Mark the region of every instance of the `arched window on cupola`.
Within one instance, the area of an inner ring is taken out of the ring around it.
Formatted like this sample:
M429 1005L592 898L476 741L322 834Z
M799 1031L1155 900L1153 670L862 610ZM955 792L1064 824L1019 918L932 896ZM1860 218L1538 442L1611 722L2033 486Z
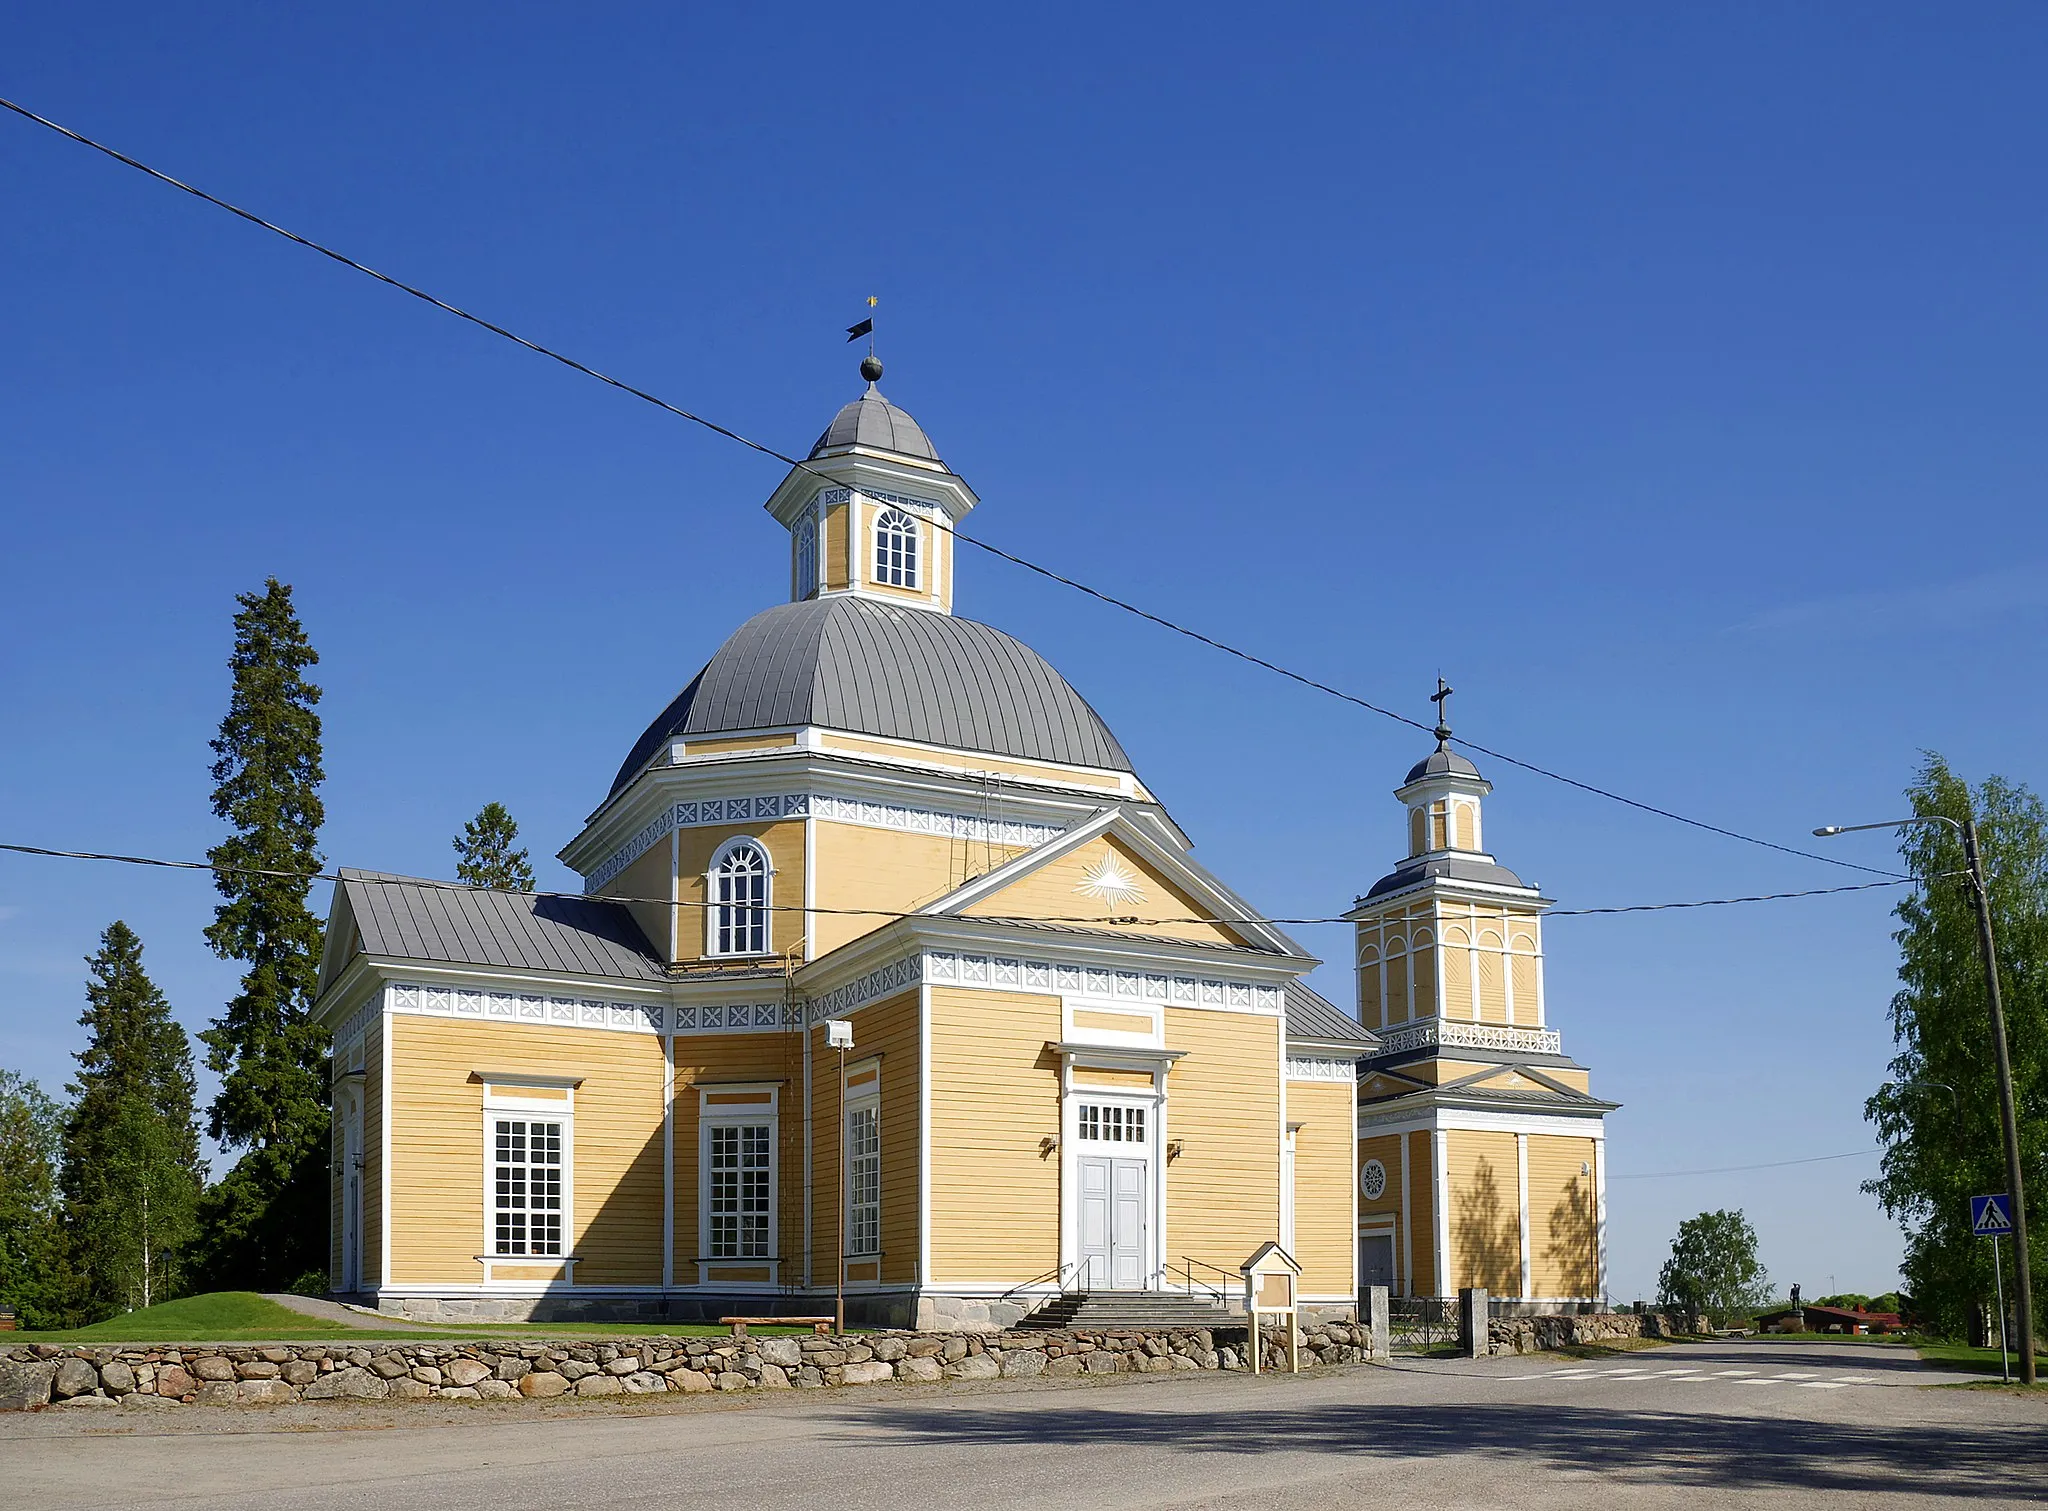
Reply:
M912 589L920 587L919 536L917 523L911 516L892 506L881 513L875 524L875 580L883 585Z
M815 518L807 512L798 522L795 532L795 593L798 600L810 597L817 589L817 531Z
M708 953L717 956L755 956L770 953L770 919L772 868L765 848L751 838L739 837L725 843L714 856L709 874Z

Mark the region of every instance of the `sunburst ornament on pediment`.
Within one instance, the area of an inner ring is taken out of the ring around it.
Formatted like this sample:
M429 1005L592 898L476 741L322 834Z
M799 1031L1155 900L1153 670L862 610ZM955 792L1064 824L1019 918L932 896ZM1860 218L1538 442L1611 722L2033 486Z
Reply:
M1075 890L1112 904L1128 904L1144 900L1145 893L1138 877L1124 866L1115 854L1105 852L1085 874Z

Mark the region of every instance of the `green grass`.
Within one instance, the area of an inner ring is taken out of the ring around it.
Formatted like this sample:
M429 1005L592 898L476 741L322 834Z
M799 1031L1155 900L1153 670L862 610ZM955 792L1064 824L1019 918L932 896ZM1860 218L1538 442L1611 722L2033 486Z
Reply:
M1999 1349L1976 1347L1951 1342L1919 1341L1915 1346L1924 1361L1952 1370L1996 1376L2001 1372L2001 1353ZM2019 1357L2016 1349L2006 1356L2015 1379L2018 1373Z
M717 1324L645 1323L418 1325L360 1329L294 1312L253 1292L205 1293L129 1313L75 1330L0 1334L0 1346L15 1342L64 1344L343 1341L480 1339L484 1340L645 1336L724 1337L730 1330ZM809 1332L808 1328L769 1327L752 1330L765 1335Z

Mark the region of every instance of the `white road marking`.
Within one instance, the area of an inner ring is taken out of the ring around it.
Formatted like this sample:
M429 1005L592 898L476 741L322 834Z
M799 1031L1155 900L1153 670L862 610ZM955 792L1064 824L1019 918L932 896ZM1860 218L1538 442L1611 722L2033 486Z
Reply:
M1779 1380L1795 1381L1813 1378L1812 1372L1782 1372L1773 1377Z
M1832 1381L1802 1381L1797 1383L1797 1388L1826 1389L1833 1389L1846 1388L1846 1382Z
M1596 1375L1597 1371L1589 1369L1576 1369L1572 1370L1555 1370L1547 1372L1542 1378L1570 1379L1575 1378L1581 1378Z
M1846 1384L1866 1384L1873 1383L1875 1377L1862 1375L1848 1375L1837 1377L1837 1383Z
M1754 1371L1737 1369L1719 1371L1714 1377L1723 1378L1740 1379L1754 1374Z

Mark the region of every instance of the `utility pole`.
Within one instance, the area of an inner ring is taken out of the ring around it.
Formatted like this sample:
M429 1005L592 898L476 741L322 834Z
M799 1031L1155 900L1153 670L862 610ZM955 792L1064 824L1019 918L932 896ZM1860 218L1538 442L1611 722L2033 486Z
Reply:
M2016 1280L2016 1303L2022 1383L2033 1385L2037 1379L2030 1267L2023 1186L2023 1174L2006 1029L1987 881L1972 807L1967 807L1961 822L1943 815L1922 815L1903 820L1852 826L1826 826L1812 831L1819 838L1865 830L1901 828L1913 823L1944 823L1957 830L1962 840L1986 984L2013 1233Z

